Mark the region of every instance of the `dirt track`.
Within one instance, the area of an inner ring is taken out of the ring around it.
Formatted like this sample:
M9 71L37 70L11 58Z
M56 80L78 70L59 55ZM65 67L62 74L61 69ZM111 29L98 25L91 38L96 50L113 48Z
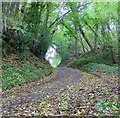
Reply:
M32 101L40 98L41 97L46 96L48 94L53 94L53 96L55 92L61 90L59 89L63 89L70 85L71 85L82 77L82 73L78 72L78 71L71 68L59 67L58 69L57 67L57 71L56 76L55 74L53 79L48 82L44 84L40 85L41 80L38 80L34 82L25 84L26 85L16 87L12 89L10 90L12 91L6 92L3 96L4 103L3 108L3 110L9 108L20 105L24 104L27 98L27 101Z

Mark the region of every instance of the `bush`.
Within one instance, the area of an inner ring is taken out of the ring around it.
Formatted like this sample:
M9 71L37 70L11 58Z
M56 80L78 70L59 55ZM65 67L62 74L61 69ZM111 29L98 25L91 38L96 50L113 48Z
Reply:
M111 65L115 64L111 58L109 57L111 56L106 53L108 52L100 52L100 53L93 55L91 55L87 57L81 57L73 62L70 66L74 67L75 68L80 68L87 64L91 63L95 63L102 64Z
M83 67L85 70L94 71L102 71L108 73L112 72L117 73L119 71L118 68L113 67L108 65L95 63L90 63L88 64L83 66Z
M75 67L79 68L84 66L85 65L89 63L97 61L96 60L96 56L91 56L87 57L82 57L74 62L73 62L71 66L74 67Z

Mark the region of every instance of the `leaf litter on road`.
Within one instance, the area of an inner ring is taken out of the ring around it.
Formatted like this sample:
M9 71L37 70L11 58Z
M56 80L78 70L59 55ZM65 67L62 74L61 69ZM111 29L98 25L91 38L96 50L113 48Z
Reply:
M55 71L53 75L51 77L47 78L45 82L41 84L39 80L38 80L34 82L25 84L20 87L19 86L12 89L3 94L3 107L4 111L3 112L3 116L22 116L20 115L29 116L38 116L36 115L46 116L88 116L111 115L118 112L118 107L112 103L117 103L118 99L118 95L117 92L118 88L117 75L116 75L112 73L110 74L100 73L100 77L84 72L80 71L80 73L77 69L77 73L79 73L83 76L75 76L79 78L75 81L73 80L75 79L68 75L70 75L72 71L66 70L67 74L65 74L64 78L54 79L57 75L60 70L59 71L53 70ZM101 102L100 106L99 104L100 100L107 101L112 104L110 105L112 106L107 106L108 103L104 103L104 109ZM17 103L16 101L22 102L21 103L12 105L13 103ZM11 98L11 103L10 101L8 102ZM65 72L65 67L64 70Z

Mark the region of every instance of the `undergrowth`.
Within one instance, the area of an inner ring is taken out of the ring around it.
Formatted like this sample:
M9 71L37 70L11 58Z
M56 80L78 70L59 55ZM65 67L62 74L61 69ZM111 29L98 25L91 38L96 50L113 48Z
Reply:
M98 71L99 70L107 73L112 72L118 73L117 72L119 71L118 66L118 64L116 64L112 63L112 60L106 57L101 55L102 54L95 54L97 55L92 55L85 57L81 57L73 62L70 66L74 68L77 68L82 69L80 68L90 71Z
M23 52L23 56L22 58L22 54L13 54L11 56L4 58L3 57L2 69L3 73L2 71L2 89L3 91L11 88L19 84L21 84L25 82L29 82L34 80L36 79L40 79L44 77L45 76L49 75L51 72L51 67L46 64L46 62L41 59L38 59L40 58L34 56L34 55L27 53L25 57L25 55ZM20 57L18 56L20 55Z
M95 63L90 63L88 64L83 66L84 69L90 71L102 71L106 73L108 73L112 72L117 73L118 72L118 68L117 67L113 67L108 65Z

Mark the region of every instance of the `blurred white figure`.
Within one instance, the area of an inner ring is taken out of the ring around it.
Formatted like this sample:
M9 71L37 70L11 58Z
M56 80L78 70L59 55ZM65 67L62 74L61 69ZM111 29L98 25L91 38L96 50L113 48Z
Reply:
M57 46L55 44L51 44L53 45L49 46L45 56L45 59L48 60L51 58L52 58L58 53L56 52Z
M60 56L58 52L57 54L56 48L57 50L57 46L55 44L51 44L53 45L49 46L45 56L45 59L49 61L49 62L53 68L57 68L57 67L61 62L61 56Z

